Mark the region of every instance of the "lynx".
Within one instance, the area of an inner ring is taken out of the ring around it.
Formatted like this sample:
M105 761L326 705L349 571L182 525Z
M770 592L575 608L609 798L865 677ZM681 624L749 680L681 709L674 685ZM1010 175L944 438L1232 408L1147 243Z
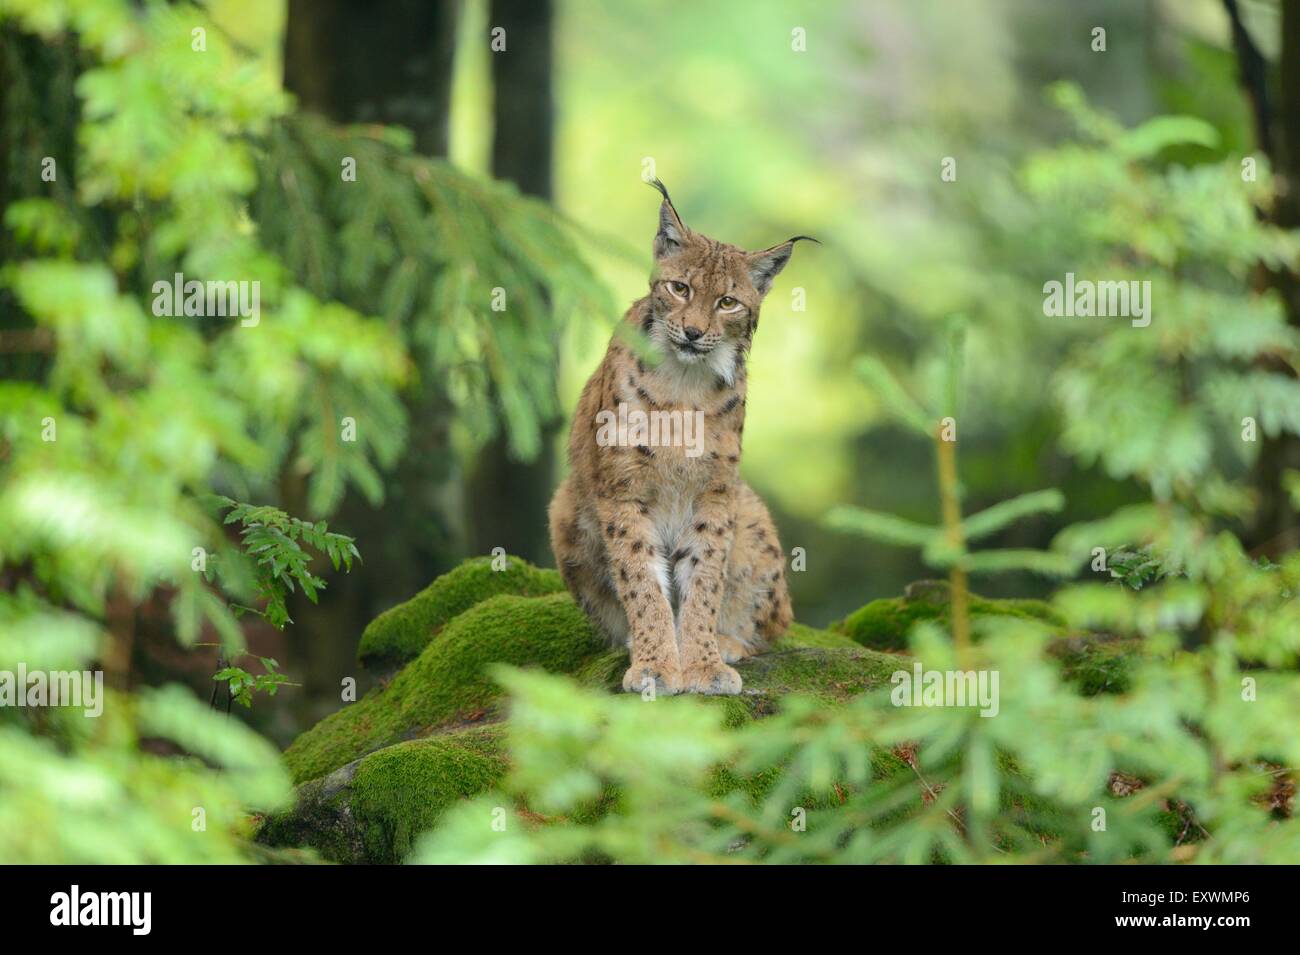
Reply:
M758 323L760 306L802 235L752 253L706 237L684 226L663 184L652 182L662 195L649 294L630 306L599 367L586 384L575 413L569 443L570 473L549 504L551 546L566 584L595 625L615 644L629 645L631 662L622 682L626 691L666 693L737 694L742 678L730 664L759 651L786 630L792 618L782 551L768 510L757 494L738 477L746 406L746 360Z

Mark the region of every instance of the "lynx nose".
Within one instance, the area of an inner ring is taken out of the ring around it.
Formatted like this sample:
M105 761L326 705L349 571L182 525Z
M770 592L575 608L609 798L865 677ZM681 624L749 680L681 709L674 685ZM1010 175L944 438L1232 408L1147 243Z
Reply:
M700 338L703 333L702 330L690 327L684 328L684 333L688 341L693 342Z

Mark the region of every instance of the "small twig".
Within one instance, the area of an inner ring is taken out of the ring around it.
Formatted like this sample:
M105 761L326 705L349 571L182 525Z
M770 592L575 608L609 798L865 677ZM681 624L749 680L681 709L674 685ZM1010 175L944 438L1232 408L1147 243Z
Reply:
M935 434L937 466L944 528L948 542L959 555L965 549L961 524L960 495L955 456L955 441L945 440L942 434L943 425L938 425ZM966 570L956 562L949 571L952 612L951 616L954 641L960 666L965 669L969 660L970 632Z
M925 788L933 800L937 803L939 798L938 794L920 772L912 757L905 760L918 779ZM967 835L965 823L953 809L949 808L944 811L954 820L959 832L963 836ZM994 843L988 845L997 852L1007 855L1007 850L1001 848Z
M226 668L230 662L226 658L223 650L219 650L216 663L216 669L214 673L212 692L210 698L210 709L216 709L218 695L222 682L215 678L215 674ZM227 691L230 683L226 681Z

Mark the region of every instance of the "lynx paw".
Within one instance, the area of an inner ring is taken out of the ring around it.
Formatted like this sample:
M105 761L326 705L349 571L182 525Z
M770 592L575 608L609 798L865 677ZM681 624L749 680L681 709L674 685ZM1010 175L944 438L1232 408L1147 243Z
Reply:
M719 634L717 640L720 653L724 663L732 664L752 655L754 651L748 645L733 637Z
M666 667L655 663L643 662L634 662L625 673L623 680L623 688L626 692L639 693L643 692L649 684L653 679L655 695L674 695L682 691L682 676L679 670L674 667Z
M742 679L737 671L723 663L719 662L712 664L688 668L683 674L683 686L686 691L707 695L735 695L741 693Z

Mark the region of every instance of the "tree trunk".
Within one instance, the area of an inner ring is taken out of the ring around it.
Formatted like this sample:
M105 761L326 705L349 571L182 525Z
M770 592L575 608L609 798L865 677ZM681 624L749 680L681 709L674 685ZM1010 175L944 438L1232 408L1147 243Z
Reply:
M494 88L492 170L494 177L515 183L523 193L550 200L552 193L553 138L553 9L551 0L492 0L489 27L505 29L505 49L490 53ZM551 564L546 515L555 472L555 438L561 424L560 420L542 421L542 449L534 461L522 462L510 456L505 435L497 435L477 454L467 491L473 550L488 554L494 546L536 562Z
M292 660L290 671L304 683L299 716L311 722L339 707L340 680L351 675L360 678L355 653L362 628L382 610L411 596L448 567L463 548L459 475L449 437L452 411L437 386L428 386L405 398L410 426L409 444L393 473L385 476L385 502L377 509L350 490L331 523L338 531L356 536L363 559L349 575L332 574L317 606L295 594L288 607L295 622L288 630ZM290 0L285 38L285 87L297 96L302 107L340 123L398 124L412 130L417 151L430 155L446 155L458 3L391 0L379 7L361 0ZM305 513L305 486L297 477L288 474L282 485L285 506L297 515Z
M1276 98L1270 94L1268 65L1241 19L1237 0L1223 0L1231 26L1242 86L1252 109L1258 147L1269 157L1274 172L1276 191L1272 222L1283 229L1300 229L1300 0L1282 0L1280 82ZM1286 433L1274 437L1264 436L1252 477L1259 501L1248 539L1254 553L1275 555L1300 547L1300 517L1282 481L1287 470L1300 468L1300 438ZM1289 325L1300 329L1300 277L1291 269L1268 273L1266 282L1281 294ZM1294 375L1293 369L1278 360L1265 366L1276 374Z
M388 0L380 8L364 0L290 0L285 39L285 87L296 94L302 107L343 123L376 123L401 125L413 131L417 151L430 155L447 154L451 83L458 4L447 0Z
M1280 81L1276 122L1272 132L1276 145L1273 158L1277 189L1274 219L1278 226L1287 229L1300 229L1300 0L1283 0ZM1260 505L1254 543L1267 553L1278 554L1300 547L1300 517L1282 482L1286 470L1300 469L1300 439L1288 433L1274 438L1264 438L1257 470ZM1274 277L1274 284L1283 298L1289 325L1300 329L1300 278L1294 270L1283 270ZM1290 368L1277 368L1278 373L1295 374Z

